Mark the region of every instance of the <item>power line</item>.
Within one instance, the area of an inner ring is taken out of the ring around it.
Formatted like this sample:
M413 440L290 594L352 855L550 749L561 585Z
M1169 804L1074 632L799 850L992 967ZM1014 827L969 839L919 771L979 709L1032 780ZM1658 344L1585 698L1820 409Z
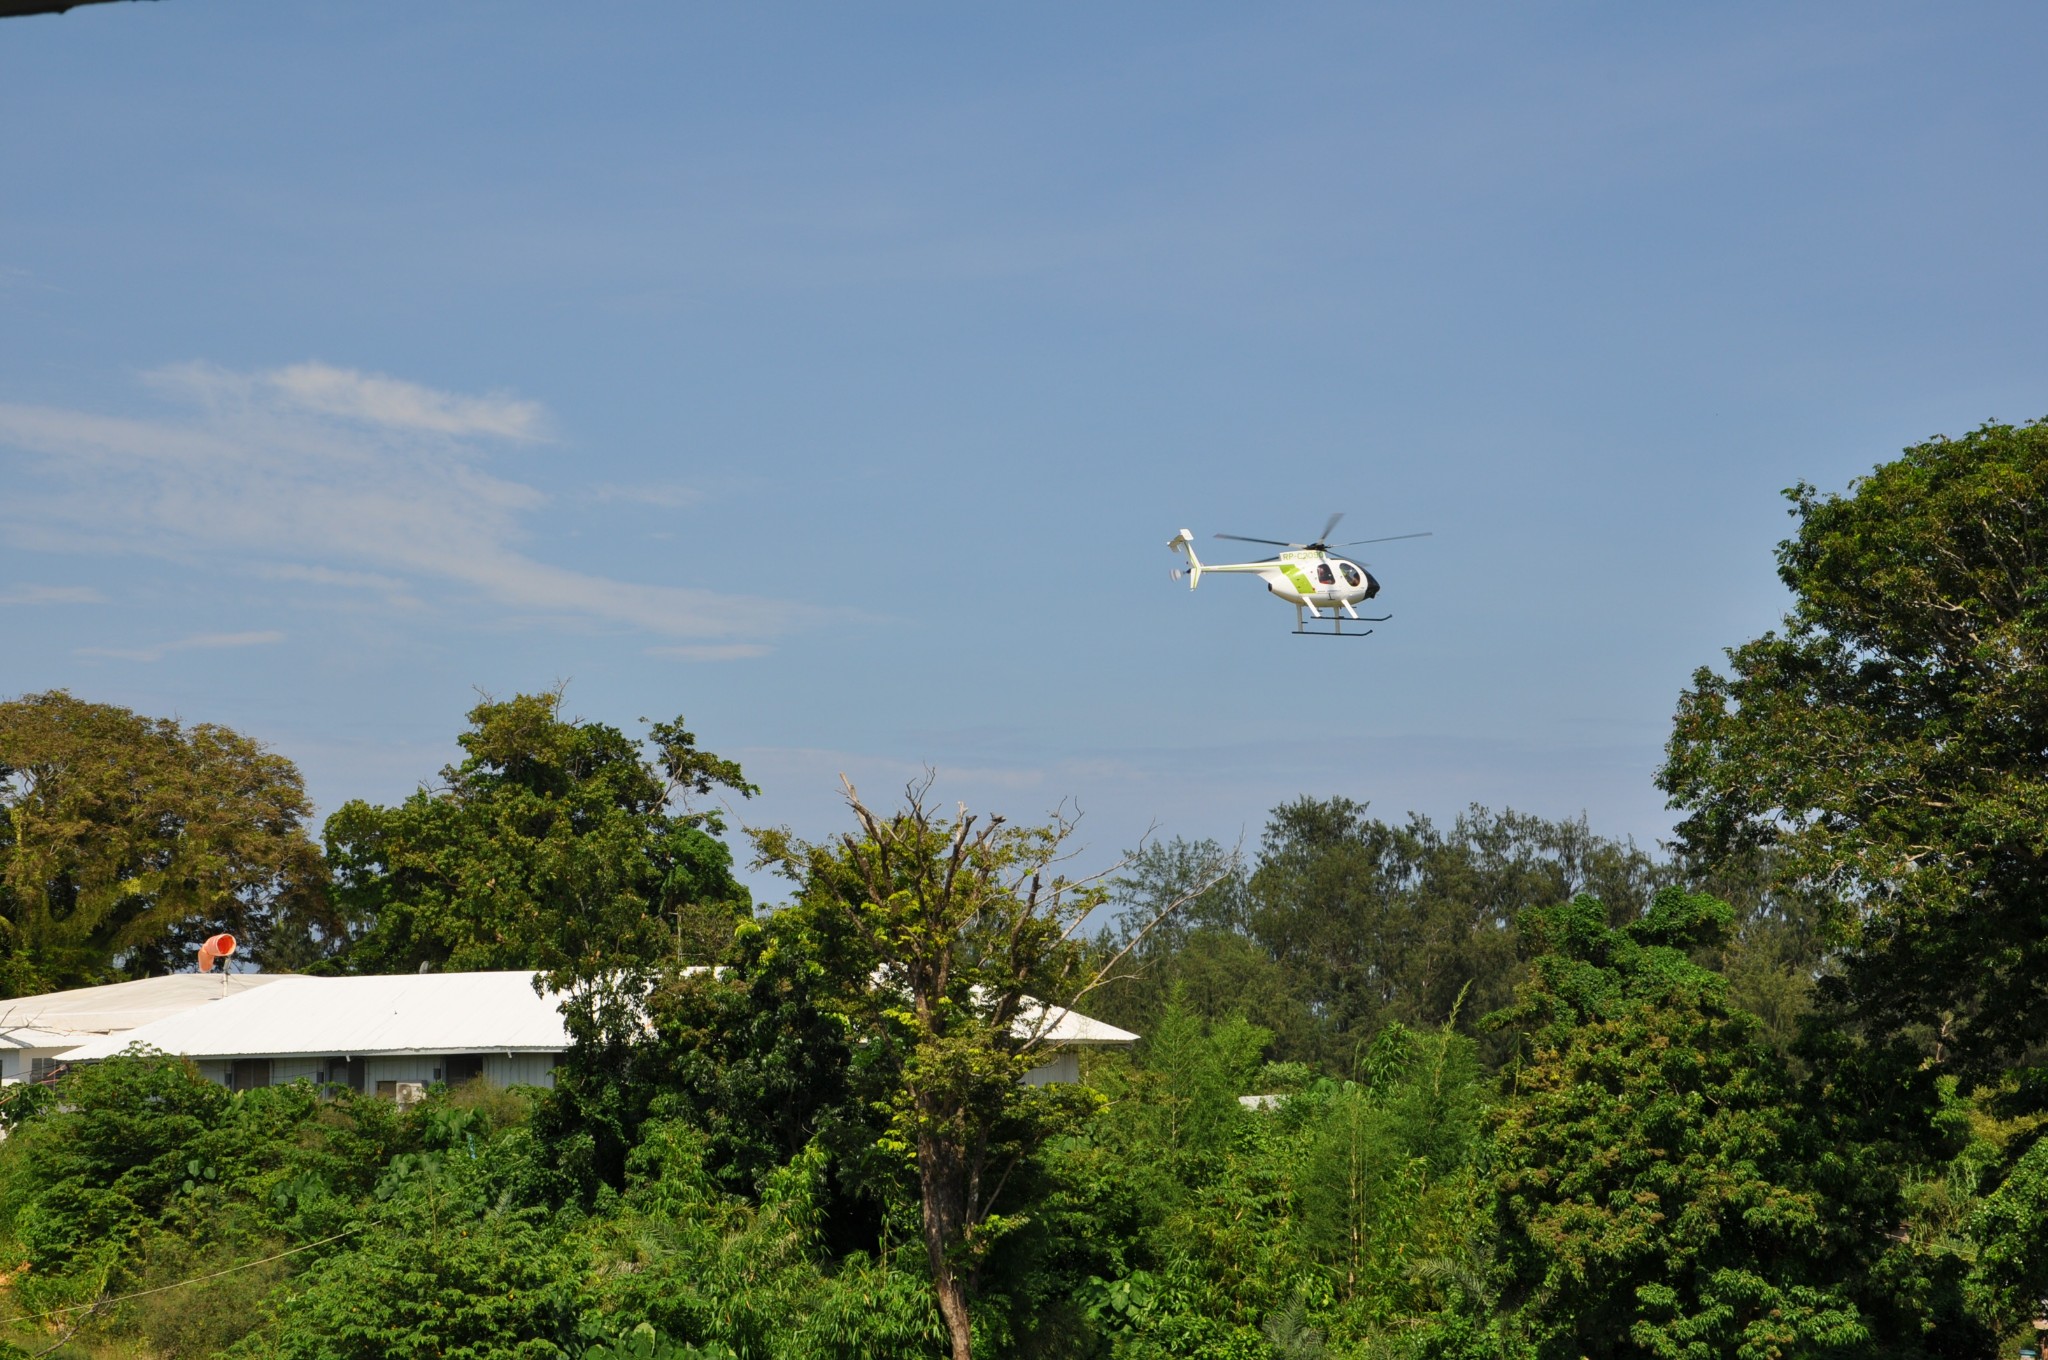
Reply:
M39 1312L0 1320L0 1325L10 1325L83 1309L93 1310L226 1275L281 1259L352 1235L368 1225L359 1224L334 1235L294 1247L272 1255L174 1282L88 1303L66 1305Z

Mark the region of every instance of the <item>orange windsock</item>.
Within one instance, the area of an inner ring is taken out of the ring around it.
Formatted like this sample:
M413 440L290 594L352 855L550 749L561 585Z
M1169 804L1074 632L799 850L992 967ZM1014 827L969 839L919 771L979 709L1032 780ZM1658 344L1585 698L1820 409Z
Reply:
M236 940L231 934L221 933L211 937L202 943L198 951L197 970L202 973L211 971L215 962L233 954L236 948Z

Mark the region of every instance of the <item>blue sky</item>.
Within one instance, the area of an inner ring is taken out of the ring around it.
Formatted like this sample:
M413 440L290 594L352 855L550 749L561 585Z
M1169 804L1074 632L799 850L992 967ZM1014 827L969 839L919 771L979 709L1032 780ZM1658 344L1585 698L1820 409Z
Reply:
M572 712L622 724L676 714L766 787L741 819L836 832L839 771L882 800L929 764L942 797L1028 819L1072 799L1096 863L1144 831L1255 838L1267 807L1297 793L1353 795L1385 814L1508 805L1654 841L1672 821L1650 781L1676 695L1692 668L1772 625L1785 604L1771 562L1794 480L1835 488L1920 437L2044 414L2048 10L2033 5L725 6L161 0L0 24L0 694L49 689L248 730L299 762L319 805L400 797L444 763L473 696L566 683ZM1346 537L1434 531L1367 551L1396 618L1363 643L1303 640L1253 582L1214 577L1193 595L1167 580L1175 529L1300 538L1341 509Z

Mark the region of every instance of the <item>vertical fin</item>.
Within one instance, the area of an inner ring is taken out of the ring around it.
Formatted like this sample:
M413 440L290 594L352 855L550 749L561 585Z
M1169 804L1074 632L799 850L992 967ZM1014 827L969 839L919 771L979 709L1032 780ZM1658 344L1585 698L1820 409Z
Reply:
M1193 545L1193 536L1190 530L1183 528L1169 543L1170 549L1183 552L1189 560L1188 576L1191 591L1198 586L1203 567L1195 553Z

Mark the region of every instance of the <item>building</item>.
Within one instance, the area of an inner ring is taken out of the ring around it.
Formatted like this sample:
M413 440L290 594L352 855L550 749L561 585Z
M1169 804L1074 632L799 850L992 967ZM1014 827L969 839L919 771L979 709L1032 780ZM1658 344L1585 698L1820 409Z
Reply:
M193 1003L124 1029L107 1028L48 1054L67 1062L106 1058L137 1044L192 1059L204 1076L236 1090L300 1080L346 1085L353 1090L409 1098L431 1083L457 1084L481 1076L495 1085L553 1086L553 1070L570 1045L557 994L538 991L531 971L327 977L236 974L234 994L207 1004ZM1040 1025L1048 1060L1026 1077L1033 1084L1078 1080L1077 1047L1126 1047L1139 1036L1069 1010L1056 1011L1048 1018L1034 1008L1019 1023L1020 1033ZM220 978L189 974L119 986L140 987L159 982L198 982L219 991Z
M78 1045L61 1055L66 1062L109 1057L135 1044L191 1058L207 1078L239 1090L298 1080L345 1085L356 1090L398 1096L403 1085L456 1084L482 1075L496 1085L552 1085L552 1070L570 1045L556 995L537 993L531 971L329 977L286 976L220 1003L192 1009Z
M1030 1034L1035 1026L1043 1025L1040 1041L1049 1052L1048 1060L1025 1076L1026 1084L1038 1085L1080 1081L1078 1051L1083 1048L1127 1048L1138 1040L1138 1035L1074 1011L1061 1008L1045 1019L1042 1007L1034 1003L1025 1010L1015 1029L1021 1034Z

